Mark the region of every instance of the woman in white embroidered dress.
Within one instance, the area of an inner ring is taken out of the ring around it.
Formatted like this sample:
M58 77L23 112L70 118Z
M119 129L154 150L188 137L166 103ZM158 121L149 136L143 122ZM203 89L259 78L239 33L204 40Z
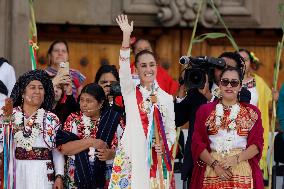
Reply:
M192 152L194 163L194 168L190 188L198 189L201 188L205 189L238 188L248 188L263 189L263 178L259 167L259 163L263 146L263 129L259 110L253 105L238 102L238 95L241 88L242 74L240 70L236 68L226 68L221 75L220 86L221 100L206 104L200 107L196 115L192 144Z
M64 159L63 155L59 153L55 147L55 138L57 130L60 126L60 122L56 115L50 112L54 98L53 85L46 72L39 70L34 70L24 74L19 78L12 91L11 97L13 100L13 112L11 118L7 120L1 111L0 120L0 129L1 127L0 138L1 144L4 154L9 154L10 161L4 161L10 172L5 171L9 176L10 180L5 179L2 184L9 184L8 188L14 188L12 187L23 189L53 189L51 188L63 189L62 175L64 174ZM10 142L14 144L9 153L6 145L10 143L4 140L8 138L6 130L10 127L12 128L13 138Z
M120 83L125 106L126 118L126 128L116 155L114 162L113 170L109 188L125 188L146 189L160 187L160 177L164 185L164 188L169 188L169 167L162 170L164 175L159 174L161 173L156 158L163 157L163 163L169 163L169 152L175 140L174 106L172 96L168 94L158 87L156 83L157 66L154 54L152 52L145 50L137 54L135 58L135 64L140 80L140 85L136 86L131 78L130 61L130 36L133 29L133 22L129 23L126 15L120 15L116 20L123 33L123 40L119 58L120 70L119 68ZM154 129L158 129L159 124L164 132L159 131L161 143L157 143L153 138ZM156 114L160 115L160 119L155 119ZM152 124L154 119L156 124Z

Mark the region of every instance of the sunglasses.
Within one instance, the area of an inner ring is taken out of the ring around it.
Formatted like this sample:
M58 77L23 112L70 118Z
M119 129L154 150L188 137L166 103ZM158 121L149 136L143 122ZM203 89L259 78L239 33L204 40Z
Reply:
M225 78L220 80L220 84L223 86L228 86L229 83L231 86L232 87L237 87L240 83L240 81L236 79L232 79L231 81L228 79Z

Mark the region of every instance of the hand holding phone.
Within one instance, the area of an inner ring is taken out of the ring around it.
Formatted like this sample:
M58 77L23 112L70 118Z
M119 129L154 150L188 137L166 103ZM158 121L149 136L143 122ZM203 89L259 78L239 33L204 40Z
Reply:
M69 62L61 62L58 70L58 74L63 75L69 75Z

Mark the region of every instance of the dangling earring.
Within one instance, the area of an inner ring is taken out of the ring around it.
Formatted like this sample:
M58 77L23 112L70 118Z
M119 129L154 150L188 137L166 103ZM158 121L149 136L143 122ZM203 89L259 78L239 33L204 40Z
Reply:
M219 93L218 97L220 101L221 99L222 101L222 93Z
M241 93L240 95L241 91L238 91L238 93L237 98L240 103L241 100Z

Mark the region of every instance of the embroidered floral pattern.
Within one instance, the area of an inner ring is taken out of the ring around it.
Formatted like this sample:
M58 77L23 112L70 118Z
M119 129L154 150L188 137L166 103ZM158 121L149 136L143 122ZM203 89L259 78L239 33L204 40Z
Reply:
M41 133L43 135L42 136L48 146L48 148L54 148L55 146L55 141L56 131L60 126L60 122L56 115L43 109L39 109L36 114L29 118L26 124L26 126L24 126L23 121L24 116L20 107L16 107L13 111L14 123L15 123L14 128L14 138L17 143L17 145L27 150L31 150L34 142L35 142L36 138L40 136Z
M91 119L86 116L84 116L81 111L80 113L72 113L67 119L64 125L64 130L71 132L76 132L80 139L85 139L83 138L91 137L96 138L96 136L98 129L99 124L99 120L94 121L96 122L91 121ZM64 182L65 188L70 189L76 189L77 187L75 183L75 157L74 155L72 156L68 156L66 161L65 168L65 172L67 173L65 176ZM112 141L111 148L116 148L118 141L116 133ZM94 155L94 148L89 149L91 150L89 155ZM91 161L94 159L88 159Z
M111 177L111 181L109 184L109 188L112 189L120 188L125 189L131 189L131 185L130 181L131 177L131 164L129 158L130 157L127 157L121 146L120 146L117 151L116 154L114 161L113 171Z
M29 118L27 123L23 123L25 119L22 111L16 111L14 115L15 129L14 138L18 145L27 150L32 150L32 148L33 144L40 133L42 128L45 111L44 109L38 109L36 113L35 114L35 121L33 118Z
M16 159L23 160L50 160L52 159L52 155L50 150L47 148L32 148L32 150L27 151L26 149L19 147L17 147L15 151L15 155Z
M217 135L220 129L228 133L224 136L216 138L214 147L216 148L217 153L228 154L233 147L234 134L235 132L240 136L247 137L251 129L255 123L258 118L257 113L253 109L241 105L234 110L234 106L230 109L223 109L221 104L218 108L218 104L215 111L213 111L207 119L205 124L209 135Z

